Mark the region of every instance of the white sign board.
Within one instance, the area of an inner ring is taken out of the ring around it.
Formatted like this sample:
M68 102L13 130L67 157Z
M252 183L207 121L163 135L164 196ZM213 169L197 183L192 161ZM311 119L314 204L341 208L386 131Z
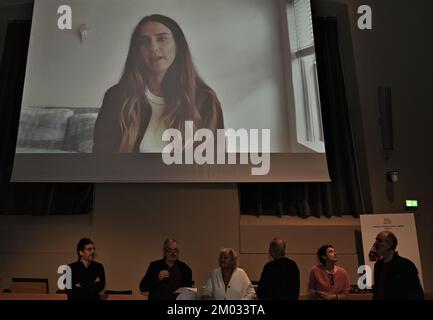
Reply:
M393 232L399 241L396 249L400 256L404 257L412 261L418 269L421 285L423 285L423 281L417 236L415 221L413 213L403 213L401 214L370 214L360 215L363 248L365 264L369 266L374 270L374 262L369 261L368 254L372 247L378 233L385 230Z

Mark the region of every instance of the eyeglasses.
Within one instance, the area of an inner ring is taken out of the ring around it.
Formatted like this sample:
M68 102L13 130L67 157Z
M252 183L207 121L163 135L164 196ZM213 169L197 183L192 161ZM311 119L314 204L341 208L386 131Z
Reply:
M330 284L331 287L334 286L334 274L332 273L328 273Z
M177 249L164 249L165 252L170 254L171 253L179 253L179 249L175 248Z

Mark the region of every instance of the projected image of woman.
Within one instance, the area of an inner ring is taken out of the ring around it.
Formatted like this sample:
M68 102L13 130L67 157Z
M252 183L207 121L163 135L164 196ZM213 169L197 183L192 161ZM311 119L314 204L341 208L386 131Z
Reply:
M119 82L106 92L103 101L94 129L94 152L120 152L124 153L139 152L161 152L169 142L162 141L162 133L169 128L178 129L183 135L186 121L193 121L194 129L207 128L216 133L216 130L224 127L223 116L220 103L215 93L199 76L193 64L189 48L183 32L177 23L169 17L158 15L151 15L143 18L136 27L133 33L123 74Z

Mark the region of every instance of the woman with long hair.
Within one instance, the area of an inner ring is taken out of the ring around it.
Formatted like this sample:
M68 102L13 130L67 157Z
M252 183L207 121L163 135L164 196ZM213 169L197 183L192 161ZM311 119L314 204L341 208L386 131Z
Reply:
M209 129L215 134L217 129L224 129L223 116L220 103L215 93L199 76L194 66L189 48L183 32L178 24L171 18L161 15L151 15L143 18L138 24L133 32L129 50L123 74L119 82L106 92L103 101L94 129L94 152L119 152L123 153L144 152L161 152L167 142L162 142L162 135L165 129L178 129L183 135L185 131L185 121L192 121L194 131L203 128Z

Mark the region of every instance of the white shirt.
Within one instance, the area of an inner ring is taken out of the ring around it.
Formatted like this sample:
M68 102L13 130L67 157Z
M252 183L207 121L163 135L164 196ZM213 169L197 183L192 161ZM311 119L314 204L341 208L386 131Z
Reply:
M166 106L164 98L154 95L146 86L145 91L146 97L151 107L152 111L150 120L140 145L139 151L143 153L149 152L153 152L160 153L163 149L169 142L165 141L162 141L162 136L163 132L167 129L167 127L162 118L162 114L165 112Z
M203 290L203 295L210 296L217 300L249 300L255 298L255 291L245 271L240 268L236 268L233 273L229 283L226 292L225 286L222 275L221 268L216 268L218 269L213 270L210 277L205 286Z

